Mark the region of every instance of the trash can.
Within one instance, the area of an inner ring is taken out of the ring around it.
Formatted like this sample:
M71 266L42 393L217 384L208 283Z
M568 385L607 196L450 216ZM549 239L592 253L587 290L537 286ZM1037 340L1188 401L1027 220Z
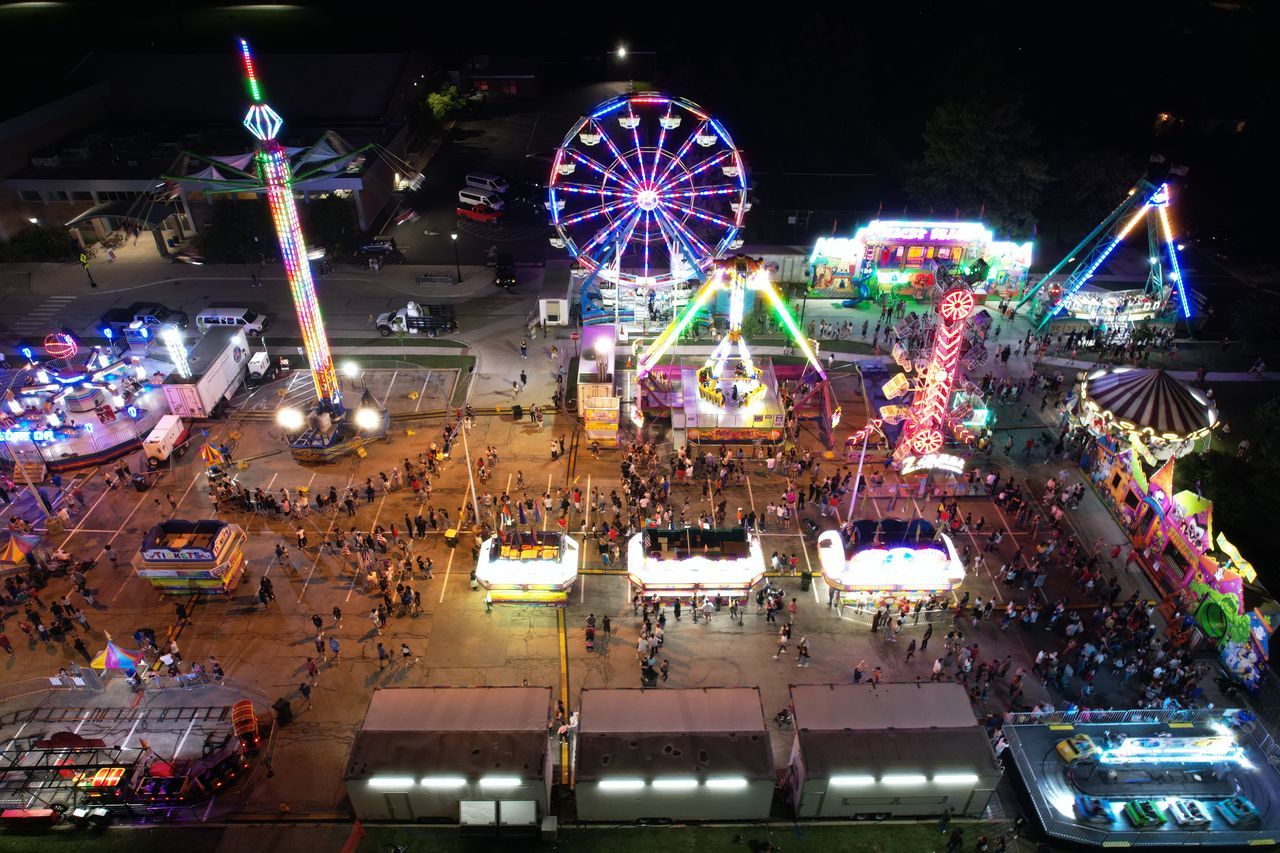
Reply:
M812 583L812 572L808 571L802 571L800 575L800 590L803 592L810 590Z
M290 701L283 697L276 699L271 708L275 711L278 723L283 727L293 721L293 715Z
M457 546L459 538L459 530L452 528L445 530L444 537L447 547L454 548Z
M518 422L522 420L523 414L523 407L519 404L513 404L511 408L511 413L514 421Z
M136 474L130 479L136 491L141 492L146 492L149 488L148 479L140 474Z

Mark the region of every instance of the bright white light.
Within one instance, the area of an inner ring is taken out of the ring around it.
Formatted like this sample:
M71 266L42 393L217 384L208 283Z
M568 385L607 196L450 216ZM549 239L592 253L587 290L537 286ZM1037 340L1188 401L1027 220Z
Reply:
M873 776L865 774L857 774L855 775L842 775L832 776L829 781L829 785L837 787L858 787L874 784L875 780Z
M302 412L295 408L289 408L281 409L277 414L277 424L287 431L296 431L301 429L305 422L305 418Z
M415 778L408 776L386 776L384 777L374 777L369 779L368 784L370 787L380 789L395 789L412 787L415 783Z
M466 779L462 777L453 777L444 776L440 777L427 777L422 779L419 783L422 787L436 789L445 789L462 787L466 785Z
M39 222L38 218L34 217L29 217L28 220L31 224L35 225Z
M343 364L342 369L343 374L349 378L355 378L359 373L359 365L352 361L348 361Z
M381 424L381 418L380 414L377 410L367 407L362 407L355 412L355 422L358 427L363 430L372 430L376 428Z
M749 783L747 779L743 778L714 778L706 780L706 787L713 789L728 790L739 790L747 787Z
M517 787L521 785L521 778L516 776L494 775L496 776L490 776L482 777L479 784L484 787Z
M906 786L926 784L927 780L923 774L888 774L881 777L881 782L886 785L899 786Z
M972 785L977 783L979 779L978 774L968 773L946 773L942 774L935 774L932 779L933 783L941 785Z
M601 338L596 340L593 347L596 353L602 357L603 357L610 353L613 347L613 343L606 338Z
M651 783L655 789L666 790L689 790L697 787L698 781L692 778L669 778L655 780Z
M624 45L620 45L616 51L616 55L618 59L625 59L627 55L627 49Z
M602 790L611 790L615 791L632 790L637 790L643 788L645 784L644 780L640 779L607 779L599 781L598 786Z

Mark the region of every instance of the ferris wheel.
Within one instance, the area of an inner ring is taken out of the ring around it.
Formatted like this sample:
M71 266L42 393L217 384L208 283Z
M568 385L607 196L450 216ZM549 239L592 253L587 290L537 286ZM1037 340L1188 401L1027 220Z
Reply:
M691 101L650 92L629 94L606 101L573 125L557 149L549 177L547 204L556 233L551 244L565 249L594 275L617 284L654 287L703 278L715 259L742 244L739 235L749 207L747 173L740 153L722 124Z

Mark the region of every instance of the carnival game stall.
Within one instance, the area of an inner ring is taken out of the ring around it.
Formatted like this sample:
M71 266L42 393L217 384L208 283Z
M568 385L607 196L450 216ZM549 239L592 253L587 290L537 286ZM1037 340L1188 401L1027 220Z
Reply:
M819 560L825 584L838 590L842 604L865 610L904 600L908 601L947 593L962 583L965 576L964 566L948 534L936 531L932 524L924 520L885 519L881 520L863 519L838 530L824 532L818 539Z
M110 461L138 448L143 438L169 409L163 396L155 387L171 369L170 363L136 355L117 356L108 348L83 348L69 333L54 333L45 338L43 360L35 347L22 347L19 352L27 361L4 392L0 413L0 432L14 462L38 473L71 471Z
M935 261L964 269L981 259L990 267L985 279L975 284L979 295L993 294L1006 298L1018 294L1024 285L1032 257L1033 242L996 241L992 231L981 222L947 222L876 220L858 229L852 238L836 237L819 238L810 256L813 289L820 296L877 298L882 295L911 295L918 299L928 298L934 285L932 270Z
M576 580L579 561L579 542L558 531L540 531L512 529L488 538L481 544L476 567L476 579L488 592L489 600L496 603L534 604L562 606L567 602L568 593Z
M647 529L633 536L628 544L628 569L631 588L646 597L667 600L722 596L739 599L745 598L764 575L766 564L759 538L740 527L722 530L684 527L679 529Z
M170 519L151 528L133 562L139 576L147 579L158 592L169 594L225 595L233 592L241 579L245 565L244 546L247 538L244 530L237 525L215 520L193 520Z

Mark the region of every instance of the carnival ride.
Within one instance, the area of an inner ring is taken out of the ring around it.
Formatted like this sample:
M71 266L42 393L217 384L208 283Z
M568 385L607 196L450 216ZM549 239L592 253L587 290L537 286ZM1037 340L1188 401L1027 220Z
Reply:
M1175 294L1181 315L1187 321L1191 315L1190 303L1178 256L1179 246L1174 237L1169 215L1170 189L1167 181L1156 184L1144 178L1130 190L1124 201L1117 207L1058 263L1024 294L1017 309L1035 299L1039 331L1064 312L1072 318L1112 325L1130 325L1133 321L1161 316L1168 310ZM1110 291L1085 288L1111 254L1138 224L1145 219L1148 233L1147 277L1143 290ZM1071 271L1059 282L1059 275L1069 267Z
M1095 437L1109 436L1122 442L1153 464L1157 461L1185 455L1193 450L1198 440L1208 436L1221 420L1211 400L1199 390L1181 382L1162 370L1109 367L1082 374L1071 411L1075 420Z
M961 368L970 373L988 358L982 335L989 318L981 312L974 314L977 303L973 290L974 283L985 279L988 271L980 260L963 274L946 264L935 263L933 272L937 293L934 303L936 314L908 314L894 330L899 342L893 347L893 357L905 372L894 376L882 388L883 395L890 400L912 393L911 405L890 404L882 407L878 417L849 439L860 440L866 430L881 431L884 425L903 424L892 456L903 473L939 469L958 474L963 467L963 457L942 452L948 435L964 445L973 441L979 423L974 414L984 412L980 390L963 376Z
M251 103L242 123L258 142L253 159L257 169L257 185L251 189L265 191L280 245L281 255L295 306L305 352L312 374L316 395L315 405L306 417L296 409L283 414L281 423L290 437L291 452L298 461L311 462L327 461L350 452L370 442L386 437L389 414L367 395L357 410L345 410L311 271L294 197L293 176L287 150L277 140L284 121L265 101L248 43L241 38L239 45L243 70Z
M676 313L686 292L681 286L693 279L704 282L714 260L742 244L739 234L749 205L747 175L742 156L723 125L698 105L684 99L646 91L611 98L574 123L558 147L550 171L546 203L555 232L551 245L568 250L587 274L579 296L583 324L636 322L638 314ZM614 311L606 311L607 291L611 291Z
M767 269L760 259L737 256L713 263L710 274L682 312L639 356L636 373L636 399L642 416L645 411L672 411L674 427L676 410L684 409L686 426L697 430L697 439L719 441L778 439L778 428L807 408L815 408L823 443L832 448L838 408L830 390L825 369L769 277ZM742 330L748 297L761 298L772 308L791 342L806 360L802 365L775 366L769 359L759 361L753 357ZM701 365L679 364L663 366L660 362L685 329L718 296L728 296L728 329ZM795 395L778 386L779 378L795 381Z

